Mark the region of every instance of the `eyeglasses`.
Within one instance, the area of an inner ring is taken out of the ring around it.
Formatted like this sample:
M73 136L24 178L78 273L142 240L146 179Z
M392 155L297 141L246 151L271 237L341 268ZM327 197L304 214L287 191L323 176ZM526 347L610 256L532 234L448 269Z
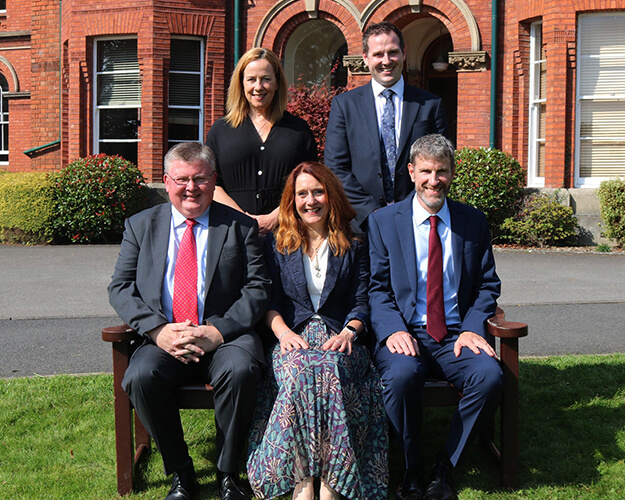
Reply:
M204 176L196 176L191 178L187 177L179 177L175 178L168 175L168 176L176 185L181 186L187 186L192 180L195 185L201 186L209 183L214 175L214 173L208 177Z

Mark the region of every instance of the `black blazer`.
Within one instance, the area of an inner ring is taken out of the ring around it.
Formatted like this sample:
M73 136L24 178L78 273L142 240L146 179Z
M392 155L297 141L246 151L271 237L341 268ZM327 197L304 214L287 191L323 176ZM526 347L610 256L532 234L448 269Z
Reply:
M272 288L270 309L279 312L285 321L297 333L314 314L318 314L334 332L339 333L350 320L357 319L367 325L369 316L368 299L369 271L369 259L367 243L358 241L354 242L351 249L341 257L337 257L330 250L326 277L318 311L315 313L308 291L301 248L291 254L281 254L275 248L275 241L270 234L265 245L268 266L272 282Z
M351 91L336 96L333 100L327 128L325 148L325 164L332 169L341 181L348 197L357 214L354 226L362 226L369 214L386 204L382 176L380 139L374 98L371 82ZM406 84L404 90L401 128L395 173L395 201L403 200L414 191L414 184L411 180L407 169L410 147L415 140L424 135L436 133L449 137L447 122L442 101L439 97Z

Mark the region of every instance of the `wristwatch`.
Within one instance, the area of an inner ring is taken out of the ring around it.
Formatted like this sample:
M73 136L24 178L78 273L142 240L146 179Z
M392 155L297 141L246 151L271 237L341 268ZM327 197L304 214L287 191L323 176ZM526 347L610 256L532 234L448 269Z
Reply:
M353 333L355 339L357 337L358 333L356 328L350 325L346 325L345 328L346 329Z

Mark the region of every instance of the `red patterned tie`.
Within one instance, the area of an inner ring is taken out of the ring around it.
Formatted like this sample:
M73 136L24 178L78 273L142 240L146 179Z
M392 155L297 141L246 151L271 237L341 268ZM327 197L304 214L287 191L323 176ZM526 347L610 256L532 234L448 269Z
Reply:
M443 264L442 247L437 228L439 217L435 215L430 217L429 251L428 256L427 291L427 333L439 343L447 334L443 293Z
M198 325L197 294L197 258L195 237L193 231L193 227L197 222L193 219L186 219L187 227L183 235L179 248L175 267L174 276L173 311L173 321L177 323L189 320Z

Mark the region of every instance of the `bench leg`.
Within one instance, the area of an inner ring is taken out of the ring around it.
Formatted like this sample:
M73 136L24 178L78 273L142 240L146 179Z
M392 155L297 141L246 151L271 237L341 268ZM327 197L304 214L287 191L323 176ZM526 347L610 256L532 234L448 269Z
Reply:
M123 375L128 365L128 343L114 343L113 347L114 389L115 440L116 444L117 474L117 479L118 493L123 496L129 493L133 490L133 478L134 460L132 426L132 410L128 396L122 388L121 384Z
M501 410L501 426L502 484L503 488L517 489L519 484L519 416L518 343L518 338L502 339L500 347L504 370L505 384Z

